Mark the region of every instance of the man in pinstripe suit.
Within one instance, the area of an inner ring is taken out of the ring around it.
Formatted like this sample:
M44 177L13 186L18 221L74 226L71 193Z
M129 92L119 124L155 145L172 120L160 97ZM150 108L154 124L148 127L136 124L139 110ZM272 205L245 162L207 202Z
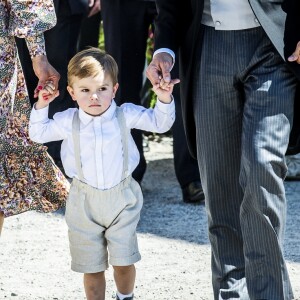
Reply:
M152 84L159 83L167 88L174 59L174 52L180 49L181 83L183 115L187 137L191 151L198 159L201 178L205 194L212 254L212 278L215 299L252 299L285 300L294 299L282 251L282 246L286 215L286 202L283 181L287 170L284 160L293 114L293 106L296 84L296 78L284 62L283 47L284 24L286 16L281 7L283 0L157 0L158 11L155 46L157 50L146 73Z

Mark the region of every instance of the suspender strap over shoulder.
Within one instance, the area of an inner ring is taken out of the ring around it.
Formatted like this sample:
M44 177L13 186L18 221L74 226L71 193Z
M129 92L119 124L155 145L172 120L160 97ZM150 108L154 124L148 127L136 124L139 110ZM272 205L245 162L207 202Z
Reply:
M120 107L117 107L116 112L117 119L119 124L121 135L123 150L123 165L122 180L126 178L128 175L129 174L128 169L128 160L129 162L128 155L128 146L129 134L129 129L127 129L126 122L123 111L122 110Z
M83 182L84 182L84 177L81 164L80 155L80 134L79 136L80 130L80 122L78 110L74 113L72 124L72 132L74 147L74 152L76 167L78 175L78 179Z

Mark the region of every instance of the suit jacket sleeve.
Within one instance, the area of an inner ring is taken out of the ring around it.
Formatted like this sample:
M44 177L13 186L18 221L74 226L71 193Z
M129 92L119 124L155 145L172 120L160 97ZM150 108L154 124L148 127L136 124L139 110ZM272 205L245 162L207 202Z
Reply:
M284 41L284 55L286 59L294 52L297 44L300 40L300 0L285 0L282 6L283 9L287 14L285 26ZM300 77L300 65L295 62L288 63L296 74L299 79Z
M167 48L171 49L175 52L178 50L190 25L190 20L192 20L191 9L190 1L184 0L156 0L158 15L155 24L155 50L161 48Z
M69 3L71 10L72 15L84 14L84 15L88 13L89 9L88 2L88 0L69 0Z

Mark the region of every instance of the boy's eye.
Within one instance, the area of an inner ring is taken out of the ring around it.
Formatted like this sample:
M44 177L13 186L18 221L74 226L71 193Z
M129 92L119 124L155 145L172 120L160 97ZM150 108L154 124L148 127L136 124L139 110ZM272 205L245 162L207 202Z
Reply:
M86 89L83 89L80 91L84 92L88 92L90 90Z
M105 91L107 88L106 87L102 87L98 90L101 91Z

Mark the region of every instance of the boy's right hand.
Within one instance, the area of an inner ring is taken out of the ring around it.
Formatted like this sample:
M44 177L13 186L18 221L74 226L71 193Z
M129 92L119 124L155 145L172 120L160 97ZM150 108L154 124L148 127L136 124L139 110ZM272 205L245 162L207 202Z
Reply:
M38 96L38 100L35 104L35 109L41 109L47 107L51 101L52 102L59 94L59 92L57 89L55 93L55 87L52 81L48 81L42 90L39 91Z

